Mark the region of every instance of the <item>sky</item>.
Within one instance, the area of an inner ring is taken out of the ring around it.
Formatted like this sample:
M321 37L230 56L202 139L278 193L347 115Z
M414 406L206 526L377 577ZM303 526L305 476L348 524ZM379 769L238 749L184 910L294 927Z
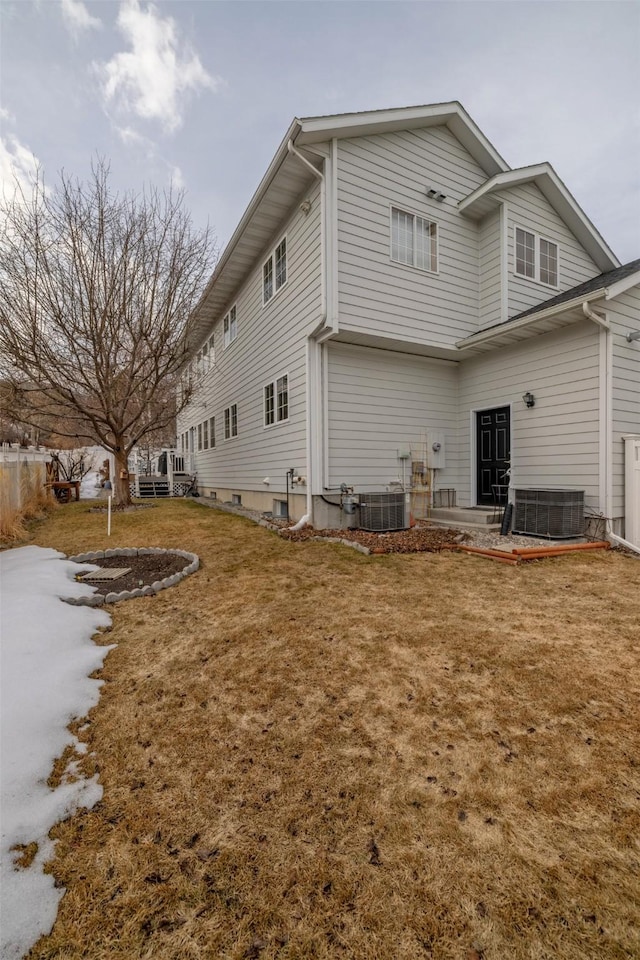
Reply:
M210 224L221 248L229 239L293 118L459 100L512 168L548 160L623 264L640 256L640 1L449 0L445 2L272 0L165 0L4 0L0 5L0 175L5 181L12 168L25 178L35 157L50 184L61 170L85 179L96 156L110 159L112 180L119 189L140 190L145 183L183 187L196 227Z
M59 786L52 790L46 783L55 761L69 744L80 755L87 747L66 729L73 718L83 718L98 701L101 681L88 676L99 669L113 645L98 646L91 640L98 627L107 627L112 620L105 610L63 603L61 598L90 596L95 588L73 580L80 568L53 549L30 546L0 552L0 579L3 585L0 610L1 662L1 730L0 773L2 821L0 852L1 903L0 956L5 960L20 960L42 934L50 933L64 889L55 886L53 875L43 873L43 865L52 859L54 843L47 836L52 826L82 807L90 808L103 797L97 776L83 779L74 759L68 764ZM14 845L38 844L34 861L27 867L16 869ZM95 568L88 564L83 564L82 570Z

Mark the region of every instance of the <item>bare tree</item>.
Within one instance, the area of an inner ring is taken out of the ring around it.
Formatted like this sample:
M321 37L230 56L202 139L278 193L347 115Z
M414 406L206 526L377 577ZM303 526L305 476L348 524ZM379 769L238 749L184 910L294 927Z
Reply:
M19 191L13 199L0 201L0 371L21 421L39 427L54 428L57 435L71 437L77 445L98 444L115 454L116 468L114 487L116 503L130 502L127 474L128 453L145 435L172 427L177 413L189 399L189 388L177 391L181 369L186 362L192 312L213 269L214 245L208 230L196 231L186 210L183 192L148 190L139 195L114 193L109 184L109 166L98 160L86 185L62 173L57 189L48 191L40 175L29 198Z

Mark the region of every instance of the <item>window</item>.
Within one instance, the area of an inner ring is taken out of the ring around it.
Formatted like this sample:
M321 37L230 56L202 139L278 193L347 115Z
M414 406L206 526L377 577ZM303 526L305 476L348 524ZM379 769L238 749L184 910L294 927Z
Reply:
M197 447L198 451L202 451L202 424L198 424L197 429Z
M228 347L237 337L237 310L235 304L224 318L223 322L224 336L224 348Z
M520 276L535 280L549 286L558 287L559 248L557 244L516 226L515 233L515 273Z
M288 375L285 374L264 387L264 425L268 426L288 420Z
M396 262L415 267L419 269L431 272L437 272L438 264L437 224L419 216L391 207L391 259Z
M287 241L284 237L263 265L263 305L266 305L279 290L286 284L287 278Z
M209 448L209 431L208 429L209 425L209 421L205 420L203 423L203 449L206 450Z
M209 420L209 437L210 447L214 448L216 444L215 421L215 417L211 417Z
M224 439L227 440L237 436L238 434L238 427L237 404L234 404L224 410Z

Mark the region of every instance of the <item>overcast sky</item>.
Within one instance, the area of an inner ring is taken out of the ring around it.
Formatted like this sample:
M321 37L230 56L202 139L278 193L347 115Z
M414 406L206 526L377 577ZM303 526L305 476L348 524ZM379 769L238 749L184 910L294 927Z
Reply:
M623 263L640 256L640 2L591 2L517 2L418 2L357 0L353 2L169 0L152 4L141 0L1 0L0 174L5 178L11 162L24 174L35 155L51 183L60 169L85 177L96 154L110 158L115 184L138 189L146 181L183 185L196 223L210 221L221 245L228 240L293 117L459 100L512 168L548 160Z

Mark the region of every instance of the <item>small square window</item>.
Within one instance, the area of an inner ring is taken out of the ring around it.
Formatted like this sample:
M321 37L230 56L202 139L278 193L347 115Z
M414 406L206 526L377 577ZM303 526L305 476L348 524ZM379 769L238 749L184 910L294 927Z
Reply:
M238 329L237 320L237 309L235 304L224 318L223 322L224 344L225 348L229 346L236 338Z
M281 288L286 284L287 278L287 241L285 236L280 242L273 251L263 265L263 305L266 305Z
M269 383L264 388L264 425L268 426L288 420L289 406L288 375L286 374Z
M237 506L241 506L242 502L242 499L240 494L234 494L236 493L232 494L232 504Z
M233 438L238 435L238 421L237 404L234 404L224 410L224 436L225 440Z
M438 266L438 249L437 224L422 217L391 207L391 259L396 262L414 267L429 272L437 272Z
M539 236L532 232L516 226L515 231L515 274L553 287L558 287L559 263L559 244Z

